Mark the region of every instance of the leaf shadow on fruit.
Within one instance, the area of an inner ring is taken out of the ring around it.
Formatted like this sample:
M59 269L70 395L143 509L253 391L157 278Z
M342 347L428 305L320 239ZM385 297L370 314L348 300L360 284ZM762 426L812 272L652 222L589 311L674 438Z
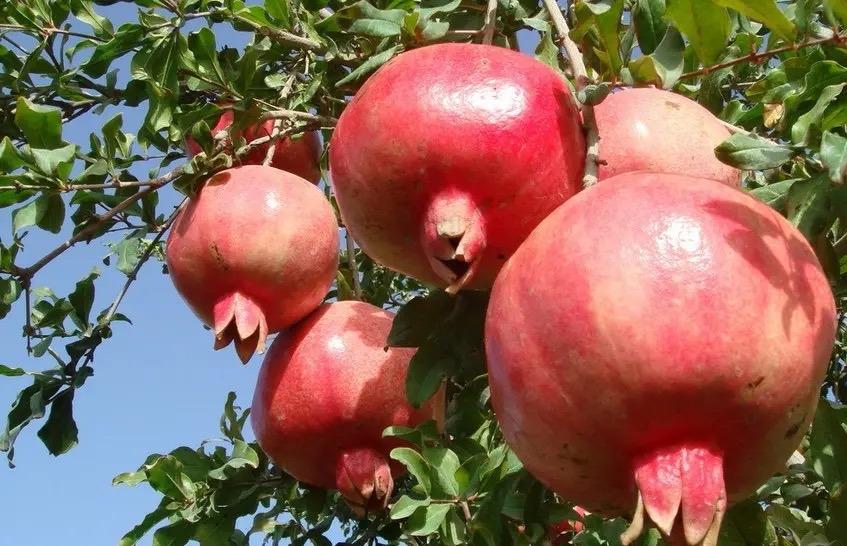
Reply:
M800 233L780 226L775 211L771 211L769 216L762 215L751 207L737 201L723 200L715 200L708 203L704 207L709 213L734 223L738 226L725 237L729 245L733 249L756 270L761 273L762 278L786 295L787 300L782 312L782 325L786 336L791 336L790 326L793 313L800 309L811 323L819 323L819 310L815 305L815 299L808 296L814 292L806 273L811 268L820 268L817 258ZM784 247L785 253L790 259L789 266L775 254L773 248L781 242Z

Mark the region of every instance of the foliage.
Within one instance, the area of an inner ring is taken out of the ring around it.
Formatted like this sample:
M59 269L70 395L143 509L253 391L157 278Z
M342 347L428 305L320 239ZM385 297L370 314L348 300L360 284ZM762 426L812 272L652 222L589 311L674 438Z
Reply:
M234 150L209 137L209 129L224 108L235 109L241 127L260 118L282 120L278 138L320 128L326 141L347 100L369 74L403 50L441 41L471 41L481 35L487 6L478 0L264 0L34 0L0 5L0 207L11 210L12 230L0 235L0 319L23 322L22 334L32 355L49 361L40 373L2 364L0 375L33 379L12 404L0 444L12 465L15 439L31 423L51 454L66 453L78 442L72 403L94 371L94 352L129 320L118 309L141 266L162 258L162 241L176 212L158 204L163 191L189 194L206 175L226 167L257 143L238 142ZM387 430L416 448L397 448L391 456L409 469L387 512L358 521L336 495L294 482L241 434L246 417L229 396L220 425L226 444L178 448L165 455L151 455L137 471L120 475L114 482L126 485L145 483L162 495L162 502L119 542L129 546L151 531L154 545L178 545L194 540L204 545L246 544L253 534L275 543L328 545L327 530L342 530L347 544L532 544L544 542L546 525L578 514L528 475L503 442L489 406L482 341L485 295L464 294L455 299L379 266L359 251L346 251L330 298L361 298L399 311L388 344L419 348L408 377L408 396L416 404L427 399L444 379L449 384L448 435L438 435L429 424L417 430ZM847 131L847 10L841 0L580 0L567 10L571 38L581 47L590 81L578 82L583 102L598 103L613 85L656 85L690 96L734 127L734 134L715 151L722 160L746 170L746 185L751 193L787 216L812 242L833 283L841 314L847 290ZM720 540L729 545L847 543L847 325L842 321L813 428L789 466L728 515ZM560 53L554 20L538 0L498 0L494 44L510 47L537 41L536 57L574 79L570 63ZM103 265L127 277L123 288L107 309L93 309L98 271L81 278L69 295L34 286L40 271L78 243L101 243L109 251ZM626 522L590 515L573 542L582 545L616 544ZM66 141L62 126L82 116L102 116L101 128L84 143ZM59 236L54 250L33 262L24 253L27 234L36 230ZM244 37L241 49L218 46L214 30L227 25ZM109 107L142 112L144 120L134 135L126 130L122 113L104 115ZM135 20L115 26L106 14L113 3L135 11ZM182 142L191 135L205 151L185 163ZM642 538L644 545L658 542L655 532Z

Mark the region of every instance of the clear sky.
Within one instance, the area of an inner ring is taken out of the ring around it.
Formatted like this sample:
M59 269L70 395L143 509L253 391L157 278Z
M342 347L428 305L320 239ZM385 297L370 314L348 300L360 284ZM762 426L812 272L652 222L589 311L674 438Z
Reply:
M78 392L73 403L79 431L79 445L65 455L53 458L35 435L43 420L22 431L15 445L15 470L0 462L0 546L89 546L112 545L156 506L161 497L144 484L133 488L110 485L114 475L137 468L150 453L165 453L181 445L196 447L205 439L219 437L218 420L228 391L236 391L241 407L248 407L261 360L256 356L246 367L240 364L231 347L218 352L212 351L212 336L185 306L158 264L152 261L142 271L120 308L134 324L116 323L113 336L96 351L95 374ZM68 295L76 281L97 266L103 275L97 282L95 312L109 305L126 279L120 272L101 263L108 251L102 239L71 249L38 273L34 286L49 286L59 295ZM52 359L28 359L22 334L24 310L22 302L0 324L0 362L36 372L51 367ZM87 148L88 134L96 131L119 110L111 108L102 116L86 115L64 127L64 138ZM31 232L19 263L29 265L68 237L68 229L59 235ZM5 424L5 415L17 392L29 384L29 377L0 378L0 418ZM214 28L218 45L239 46L249 38L220 24ZM110 8L97 7L116 24L134 19L134 9L118 4ZM144 105L136 109L124 109L124 130L135 131L144 113ZM172 188L160 192L160 212L168 213L179 198ZM0 236L6 238L10 232L13 207L0 210ZM126 78L126 63L117 65ZM151 534L139 543L151 544Z

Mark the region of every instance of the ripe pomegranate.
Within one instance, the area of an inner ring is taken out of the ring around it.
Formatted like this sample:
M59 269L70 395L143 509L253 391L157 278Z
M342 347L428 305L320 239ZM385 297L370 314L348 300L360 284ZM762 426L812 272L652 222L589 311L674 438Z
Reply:
M320 304L335 276L338 256L338 231L334 212L321 191L298 176L271 167L246 165L219 172L210 178L176 219L168 240L166 254L169 271L176 288L192 309L215 333L215 350L224 347L234 340L237 353L245 364L255 350L263 351L267 334L278 331L302 319Z
M438 44L409 51L392 60L367 81L341 115L329 147L332 182L343 219L365 252L384 265L454 292L462 288L489 289L500 267L535 226L558 205L580 189L585 150L577 109L565 81L549 67L527 56L503 48L471 44Z
M711 112L688 98L671 92L652 88L632 88L611 94L594 109L600 138L600 162L598 174L600 180L628 172L647 171L691 176L716 180L736 187L740 185L741 172L719 161L713 150L731 134Z
M745 497L783 465L801 439L813 415L834 338L835 314L833 295L816 256L802 235L777 213L745 193L713 181L666 174L633 173L612 178L569 200L542 222L504 267L493 288L486 321L486 342L492 402L506 439L530 472L561 496L603 515L625 515L637 506L633 528L622 539L632 541L645 512L661 531L692 544L714 544L726 504Z
M320 166L321 144L317 131L308 131L297 138L287 137L278 140L275 145L274 153L269 165L282 170L290 172L307 180L312 183L319 183L321 176ZM274 120L270 120L246 128L241 135L247 142L273 134ZM246 155L241 157L240 164L250 164L261 165L266 157L270 143L254 147ZM233 124L234 115L232 110L225 110L211 130L211 134L215 135ZM189 156L199 154L202 150L199 144L191 138L187 138L185 145Z
M383 348L393 321L393 314L364 302L343 301L324 305L305 320L276 338L264 360L254 394L251 416L253 429L260 445L273 461L302 482L328 489L338 489L354 510L360 513L385 507L393 488L393 478L403 471L402 465L388 459L390 450L403 444L394 439L381 437L387 426L414 426L433 418L441 421L444 402L442 392L416 411L405 398L406 370L415 349Z

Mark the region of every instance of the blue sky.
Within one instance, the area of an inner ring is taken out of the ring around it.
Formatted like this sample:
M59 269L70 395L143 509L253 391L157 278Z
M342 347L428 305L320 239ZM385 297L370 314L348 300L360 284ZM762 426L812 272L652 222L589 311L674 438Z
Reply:
M159 265L151 262L144 268L120 308L133 322L132 326L120 322L114 329L114 336L96 351L95 374L77 394L74 404L80 444L64 456L51 457L35 435L40 423L23 431L16 442L15 470L0 462L0 511L3 529L0 546L93 545L115 545L121 536L153 509L161 498L145 485L133 488L111 486L113 476L138 467L150 453L165 453L180 445L196 446L205 439L219 437L218 420L228 391L236 391L241 406L248 407L261 360L255 357L246 367L241 365L231 348L213 352L211 336L183 303ZM34 286L49 286L59 295L68 295L76 281L97 266L103 275L97 282L96 311L110 305L126 278L116 270L101 263L108 251L101 240L71 249L40 272ZM20 304L0 324L0 363L36 371L51 367L51 360L28 358L22 336L24 308ZM99 133L103 122L123 110L125 130L135 131L144 113L143 109L109 109L101 116L87 115L64 127L64 139L87 147L89 132ZM66 229L61 235L30 232L19 263L29 265L68 237ZM28 385L28 377L0 379L0 420L5 420L5 414L18 391ZM215 28L217 43L237 46L247 41L247 36L220 25ZM135 18L133 12L120 3L112 8L97 8L116 24ZM166 213L179 199L175 191L168 187L160 193L160 211ZM11 208L0 209L0 234L6 238L11 230ZM119 65L126 78L126 62ZM149 534L140 544L151 544Z

